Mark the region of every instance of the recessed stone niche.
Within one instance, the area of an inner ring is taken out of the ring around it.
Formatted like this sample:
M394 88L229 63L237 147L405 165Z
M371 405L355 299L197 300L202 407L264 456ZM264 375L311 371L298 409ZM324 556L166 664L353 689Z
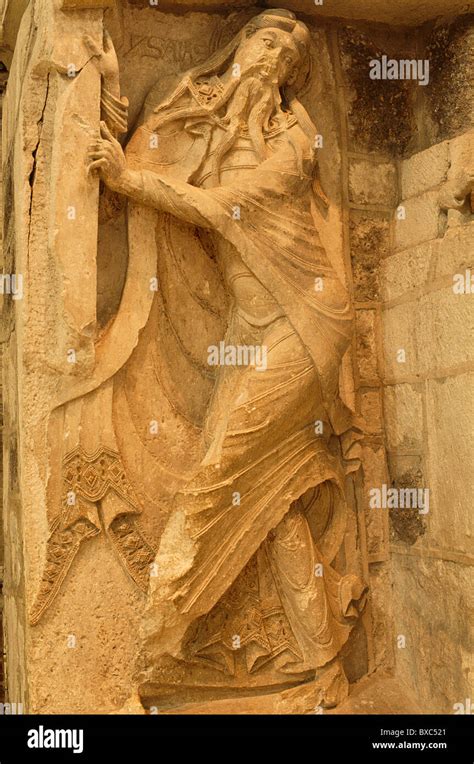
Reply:
M0 56L8 83L3 99L3 527L2 552L6 698L33 713L455 713L471 694L472 642L466 623L472 610L472 542L469 461L472 450L472 318L470 273L473 232L472 18L462 2L326 2L248 3L81 0L6 2ZM376 79L374 62L384 62L386 76Z

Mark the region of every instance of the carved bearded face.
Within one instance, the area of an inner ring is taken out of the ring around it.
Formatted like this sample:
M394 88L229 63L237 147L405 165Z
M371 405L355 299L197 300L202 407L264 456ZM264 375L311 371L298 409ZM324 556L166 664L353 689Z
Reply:
M208 61L206 66L198 67L190 73L191 79L197 84L201 77L218 72L223 86L220 97L216 98L210 110L206 109L203 115L203 105L192 106L185 112L186 117L198 116L204 120L208 114L218 114L222 132L219 143L214 152L214 167L215 183L219 182L221 163L243 130L247 132L258 160L264 162L270 152L266 144L266 136L272 123L279 120L285 125L282 105L289 92L281 93L286 88L293 88L306 69L308 62L309 32L303 24L295 21L293 14L286 11L275 11L262 13L245 27L239 38L235 38L227 47L218 52ZM183 118L183 109L175 106L169 109L169 104L156 110L163 113L154 123L155 130L173 119L177 113Z
M258 30L242 41L236 52L234 62L240 65L241 76L252 75L257 77L267 84L276 85L280 87L291 82L296 78L301 61L300 52L291 34L278 28L266 28Z
M246 126L257 157L262 162L269 156L264 133L268 131L271 119L280 112L282 99L280 89L285 85L292 84L298 75L302 60L297 44L291 33L270 25L259 30L249 24L235 53L230 82L235 81L230 87L230 96L227 102L224 120L227 124L225 136L215 154L215 171L218 178L220 164L223 158L233 145L242 126ZM236 64L240 68L235 71Z

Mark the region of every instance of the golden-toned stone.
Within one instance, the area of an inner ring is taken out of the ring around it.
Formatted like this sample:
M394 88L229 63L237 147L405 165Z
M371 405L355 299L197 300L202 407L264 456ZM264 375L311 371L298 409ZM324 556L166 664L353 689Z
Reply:
M9 699L32 713L352 713L449 711L470 692L466 674L473 654L466 622L473 555L468 501L472 364L472 125L468 119L465 63L472 41L468 19L408 29L443 12L443 4L338 2L319 5L293 1L283 10L209 1L150 4L131 0L35 0L4 5L0 85L9 77L3 110L4 264L2 325L4 378L4 615ZM368 73L373 56L416 57L436 48L429 83L372 80ZM390 491L396 499L423 492L427 509L376 503ZM444 38L449 43L450 61L439 49ZM303 11L307 26L290 11Z

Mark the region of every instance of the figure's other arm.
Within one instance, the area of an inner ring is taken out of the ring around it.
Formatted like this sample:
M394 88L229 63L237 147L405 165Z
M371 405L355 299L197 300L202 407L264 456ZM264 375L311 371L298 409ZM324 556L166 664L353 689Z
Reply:
M125 134L128 128L128 100L125 96L121 98L118 60L111 36L108 32L104 29L103 44L103 50L99 49L92 38L88 35L84 35L84 44L95 61L97 68L101 75L101 108L102 116L114 137Z
M111 133L115 138L124 137L128 129L128 99L121 96L120 86L119 65L112 39L109 33L104 29L102 47L99 47L91 36L84 35L83 41L101 77L101 96L100 100L101 118L105 122ZM125 207L125 199L101 184L99 202L99 223L105 223L117 217Z
M127 196L137 202L171 214L184 221L205 228L211 227L210 223L197 209L209 202L206 192L182 181L165 179L153 172L146 170L132 170L128 168L126 158L120 145L111 133L105 122L101 122L101 137L92 143L89 152L89 171L98 171L102 180L111 190Z

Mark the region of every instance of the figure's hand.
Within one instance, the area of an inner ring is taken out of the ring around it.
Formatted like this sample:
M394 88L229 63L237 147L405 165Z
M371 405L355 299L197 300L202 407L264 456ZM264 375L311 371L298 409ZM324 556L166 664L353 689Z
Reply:
M110 35L104 28L103 43L103 49L101 50L89 35L84 35L83 41L88 51L96 60L96 65L103 78L104 83L104 87L115 95L120 95L119 72L119 66L117 57L113 43Z
M88 172L94 171L98 171L101 178L111 190L121 191L121 178L127 166L126 159L120 144L113 136L110 131L105 122L101 121L100 125L101 137L95 140L90 146L88 152L88 158L91 162L88 166Z

